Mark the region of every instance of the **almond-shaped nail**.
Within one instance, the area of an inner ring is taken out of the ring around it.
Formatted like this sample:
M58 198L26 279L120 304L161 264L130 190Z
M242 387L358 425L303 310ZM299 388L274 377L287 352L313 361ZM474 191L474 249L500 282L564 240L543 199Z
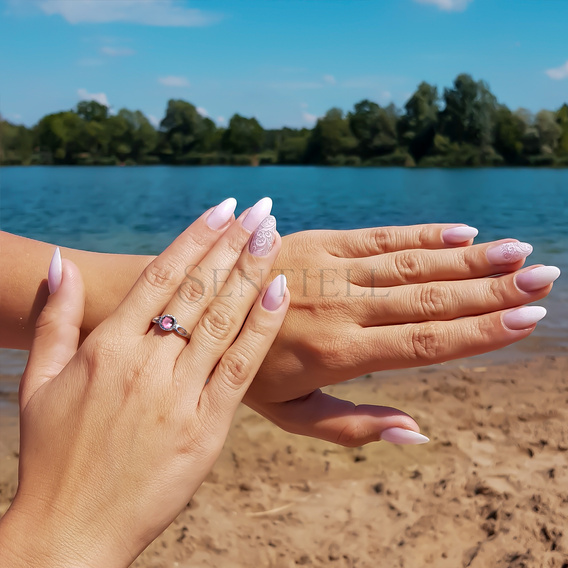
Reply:
M286 290L287 280L284 274L280 274L270 284L266 291L262 301L262 306L269 311L275 311L282 305Z
M447 229L442 232L442 239L445 244L457 244L465 242L476 237L479 231L476 228L468 226L458 226Z
M265 256L272 250L276 229L276 220L274 216L270 215L263 220L253 233L249 242L249 252L256 256Z
M49 293L52 294L56 292L60 286L62 279L62 262L61 255L59 247L57 247L52 257L48 271L48 285Z
M543 266L539 267L536 267L522 273L518 273L515 277L515 281L519 289L520 289L526 292L530 292L538 290L553 283L559 277L561 273L560 269L554 266Z
M251 232L255 230L262 221L271 213L272 205L272 201L269 197L265 197L257 202L251 209L244 220L242 224L245 229Z
M502 317L503 324L508 328L512 330L523 330L529 328L545 317L547 311L544 307L538 306L525 306L506 312Z
M236 199L231 197L225 200L215 207L206 220L207 225L213 230L218 230L224 226L231 218L236 208L237 204Z
M492 264L497 265L509 264L517 262L532 254L533 248L530 244L521 242L507 242L495 246L488 249L486 253L488 261Z
M414 445L429 443L429 438L417 432L397 427L393 427L385 430L381 434L381 440L395 444L404 445Z

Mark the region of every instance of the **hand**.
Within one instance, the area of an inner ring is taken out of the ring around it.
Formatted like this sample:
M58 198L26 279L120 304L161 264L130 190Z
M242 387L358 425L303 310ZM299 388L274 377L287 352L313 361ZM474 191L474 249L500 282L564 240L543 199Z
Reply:
M322 393L318 388L375 371L427 365L495 350L528 336L545 312L543 308L530 307L519 310L509 310L545 297L560 272L554 267L529 268L518 272L533 247L510 239L470 246L475 229L445 225L420 225L349 231L308 231L284 237L282 250L273 269L287 274L292 302L283 327L245 398L246 404L286 430L350 446L357 446L380 439L384 429L395 427L418 429L411 419L390 408L353 404Z
M253 231L269 212L265 199L233 222L234 199L203 215L147 268L115 312L97 327L77 351L84 304L84 292L78 268L65 260L59 273L55 256L50 271L49 286L53 292L37 322L35 338L20 390L21 434L19 485L14 501L0 524L0 553L4 566L104 566L109 568L127 566L171 522L190 499L214 463L222 447L236 409L280 327L290 300L283 277L278 277L259 298L282 241L265 221L252 236L248 249L241 253ZM190 341L151 323L153 316L172 313L191 335ZM221 272L225 284L218 283Z

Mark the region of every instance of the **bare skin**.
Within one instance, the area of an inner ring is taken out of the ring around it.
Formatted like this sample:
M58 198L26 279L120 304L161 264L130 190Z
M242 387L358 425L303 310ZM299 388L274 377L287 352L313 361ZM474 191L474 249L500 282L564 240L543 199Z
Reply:
M272 272L286 274L292 302L280 332L245 399L247 404L286 430L354 447L380 438L382 430L393 426L415 428L414 420L393 408L365 405L356 406L321 393L319 388L373 371L424 365L495 350L529 336L536 324L513 330L502 322L507 311L542 298L550 292L551 284L526 292L516 284L516 275L535 267L522 269L524 258L498 263L488 261L487 250L514 239L471 246L472 240L450 244L444 241L444 231L454 225L422 225L348 231L308 231L285 236ZM0 309L0 344L7 347L29 349L35 323L46 297L45 274L54 246L2 233L2 278ZM62 255L78 265L86 285L85 318L80 332L84 338L113 311L153 257L91 253L62 248Z

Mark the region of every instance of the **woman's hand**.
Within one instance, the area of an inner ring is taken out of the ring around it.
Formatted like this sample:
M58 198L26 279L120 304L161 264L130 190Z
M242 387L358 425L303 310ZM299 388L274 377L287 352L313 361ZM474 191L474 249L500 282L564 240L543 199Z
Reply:
M190 499L218 457L236 409L279 329L290 301L283 276L277 277L260 296L281 245L270 210L270 200L263 200L233 222L234 200L228 200L196 221L149 265L114 313L97 328L77 351L83 314L84 292L79 269L66 259L60 268L56 254L50 268L49 285L53 292L38 319L33 347L20 387L21 433L19 484L15 500L0 524L0 546L3 566L127 567L149 542L165 529ZM171 313L190 335L189 341L171 329L174 322L165 318L160 327L151 321L154 317Z
M388 408L364 405L357 406L321 393L320 387L375 371L427 365L495 350L527 337L545 313L544 308L532 307L516 308L545 297L561 271L554 267L533 267L520 270L532 247L511 239L469 246L477 231L469 227L444 225L420 225L348 231L308 231L284 237L282 249L273 269L287 274L292 300L284 325L245 398L247 404L286 430L351 446L358 446L381 438L382 431L401 419L398 412Z

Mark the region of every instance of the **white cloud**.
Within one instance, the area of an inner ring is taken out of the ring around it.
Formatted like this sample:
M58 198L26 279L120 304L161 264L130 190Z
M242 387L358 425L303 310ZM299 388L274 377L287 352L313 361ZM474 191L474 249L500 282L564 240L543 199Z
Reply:
M197 107L196 110L199 115L203 117L209 117L209 114L205 108L201 107Z
M302 113L302 117L305 123L306 123L310 126L312 126L316 123L317 119L317 116L313 114L303 111Z
M222 116L218 116L216 120L217 124L220 125L225 125L227 121L226 122L226 118Z
M127 48L115 48L108 46L104 46L100 49L102 53L113 57L126 56L130 56L136 53L133 49Z
M222 19L222 15L195 9L186 8L172 0L123 0L119 1L101 0L38 0L38 5L43 12L49 15L61 15L69 24L92 23L125 22L149 26L200 27L216 23Z
M557 80L564 79L568 77L568 59L564 64L556 68L549 69L544 72L552 79Z
M414 1L423 4L428 4L437 6L440 10L447 11L464 11L467 7L473 0L416 0Z
M336 79L333 75L327 74L323 76L323 81L327 84L331 85L335 85L337 83Z
M80 88L77 92L80 100L91 100L95 101L104 106L110 107L106 93L89 93L85 88Z
M160 124L160 121L156 116L149 114L148 117L149 122L156 128L158 128Z
M182 76L167 76L158 78L158 82L163 85L173 87L189 87L190 85L188 79Z
M302 102L301 104L300 102L300 107L306 109L308 106L308 104L304 102Z

